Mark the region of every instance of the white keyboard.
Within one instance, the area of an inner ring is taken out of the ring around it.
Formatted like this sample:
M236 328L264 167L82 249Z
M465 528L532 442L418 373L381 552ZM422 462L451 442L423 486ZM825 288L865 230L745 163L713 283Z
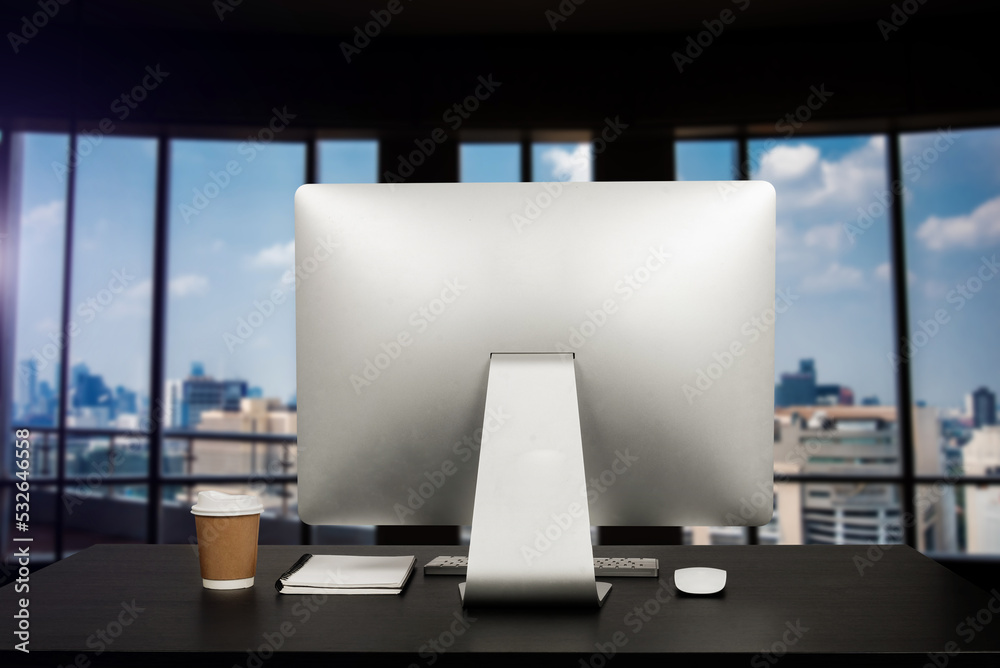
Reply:
M603 558L594 558L595 576L600 577L658 577L658 560L654 558ZM424 575L467 575L468 556L439 556L424 565Z

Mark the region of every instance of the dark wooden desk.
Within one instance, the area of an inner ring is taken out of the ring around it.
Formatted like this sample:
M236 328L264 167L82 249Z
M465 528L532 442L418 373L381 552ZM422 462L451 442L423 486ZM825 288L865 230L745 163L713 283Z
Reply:
M596 556L652 556L660 559L662 580L618 578L603 610L475 610L463 613L457 588L460 577L422 575L422 565L438 554L465 554L463 547L260 546L256 587L234 593L202 589L197 558L191 546L103 545L92 547L30 576L30 655L14 651L14 614L20 597L9 584L0 591L0 613L3 643L0 665L90 666L207 665L230 667L385 665L399 666L488 665L604 666L665 665L664 658L686 659L675 666L717 658L724 666L889 665L923 666L932 660L926 654L962 650L959 655L938 657L938 666L1000 665L1000 594L981 590L908 547L897 545L883 551L865 546L596 547ZM275 593L273 580L303 553L416 554L419 567L400 596L294 596ZM730 579L723 594L713 597L679 596L672 585L672 569L694 565L727 568Z

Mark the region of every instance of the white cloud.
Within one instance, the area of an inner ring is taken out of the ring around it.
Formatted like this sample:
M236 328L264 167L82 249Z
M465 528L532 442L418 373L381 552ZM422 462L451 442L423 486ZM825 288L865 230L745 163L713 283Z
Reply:
M930 250L943 250L953 247L972 248L979 245L993 244L1000 241L1000 195L983 203L969 214L942 218L932 215L919 226L916 235Z
M60 200L53 200L45 204L37 205L25 213L22 219L22 226L27 231L31 230L39 234L43 234L61 228L64 223L64 202Z
M125 296L131 299L141 300L150 298L152 293L152 284L151 279L147 278L142 280L130 287L125 292Z
M554 147L547 150L541 156L542 162L552 164L552 172L556 180L565 181L589 181L591 177L591 155L590 144L579 144L571 153L559 147Z
M251 258L251 264L256 267L276 267L284 269L290 268L294 266L294 252L295 248L294 239L284 244L279 243L261 250Z
M801 144L794 146L781 144L772 149L762 156L758 178L769 181L783 181L799 179L818 164L820 152L818 148L807 144Z
M824 293L835 292L844 290L861 289L864 285L864 271L855 267L841 265L837 262L832 262L823 273L807 275L802 280L801 288L802 292Z
M171 279L169 283L169 291L172 296L179 297L183 297L191 295L204 294L207 290L210 283L206 277L195 274L185 274Z
M885 143L883 137L875 136L861 146L833 160L820 159L820 149L807 143L792 146L781 144L763 154L758 172L754 177L772 182L777 189L779 212L793 212L807 210L827 215L827 219L839 218L853 221L857 216L857 207L867 207L877 200L887 189Z
M24 215L23 222L24 226L61 226L64 221L64 202L60 200L53 200L45 204L35 206Z
M841 224L837 223L826 225L817 225L808 229L803 236L803 241L807 247L818 247L835 252L840 246L841 241L846 238Z

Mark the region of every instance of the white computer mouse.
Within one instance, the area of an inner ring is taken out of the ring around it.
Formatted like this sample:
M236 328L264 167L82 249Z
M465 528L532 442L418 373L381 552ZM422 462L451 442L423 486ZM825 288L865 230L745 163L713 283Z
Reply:
M675 584L678 590L690 594L713 594L722 590L726 584L727 574L725 570L707 567L690 567L675 570L674 575Z

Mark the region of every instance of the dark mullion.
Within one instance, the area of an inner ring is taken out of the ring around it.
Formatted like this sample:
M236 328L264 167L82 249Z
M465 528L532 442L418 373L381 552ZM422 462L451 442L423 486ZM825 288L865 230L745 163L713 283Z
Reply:
M69 376L70 342L66 338L60 352L60 388L57 420L58 432L57 440L56 477L56 489L54 551L56 560L61 560L64 552L63 535L65 516L64 506L61 500L64 494L66 482L67 422L69 387ZM60 332L69 333L70 321L73 262L76 176L77 170L73 154L76 145L77 125L75 119L71 124L67 154L67 188L66 195L63 269L62 300Z
M11 413L14 382L17 366L14 349L17 294L19 235L19 222L14 222L18 207L14 204L18 199L14 175L14 138L11 134L9 124L5 123L0 128L2 135L0 142L0 284L3 288L0 292L0 396L2 403L0 410L0 455L5 455L14 419ZM4 456L0 468L7 476L14 472L7 469L8 458ZM6 544L6 531L0 528L0 537Z
M902 474L903 497L902 501L903 517L910 517L913 521L904 522L906 544L916 549L917 545L916 534L915 497L916 489L915 478L913 408L910 361L905 352L904 340L909 328L907 281L907 272L905 258L905 231L901 197L902 179L899 134L896 130L890 132L888 138L890 193L890 243L893 278L895 334L894 347L897 363L897 416Z
M318 159L318 141L314 133L307 142L306 147L306 164L305 183L311 184L318 183L318 172L319 168ZM300 529L300 544L305 545L312 545L312 533L311 526L305 523L299 517ZM379 170L378 174L383 173Z
M521 182L531 182L533 179L532 169L533 171L532 156L532 142L530 138L530 134L525 133L520 142L521 152L520 156Z
M161 504L161 460L165 426L160 422L165 414L164 387L164 375L169 228L169 190L170 142L167 133L158 136L153 255L151 342L150 356L149 409L150 431L148 437L147 541L151 544L159 543L159 527Z
M751 168L749 159L748 138L745 131L741 131L738 140L738 144L737 167L736 172L739 180L749 180L751 177ZM759 545L759 528L756 526L747 526L747 541L749 545Z
M742 131L737 138L738 149L736 175L738 180L748 180L752 177L749 155L749 149L748 147L749 139L745 132Z

